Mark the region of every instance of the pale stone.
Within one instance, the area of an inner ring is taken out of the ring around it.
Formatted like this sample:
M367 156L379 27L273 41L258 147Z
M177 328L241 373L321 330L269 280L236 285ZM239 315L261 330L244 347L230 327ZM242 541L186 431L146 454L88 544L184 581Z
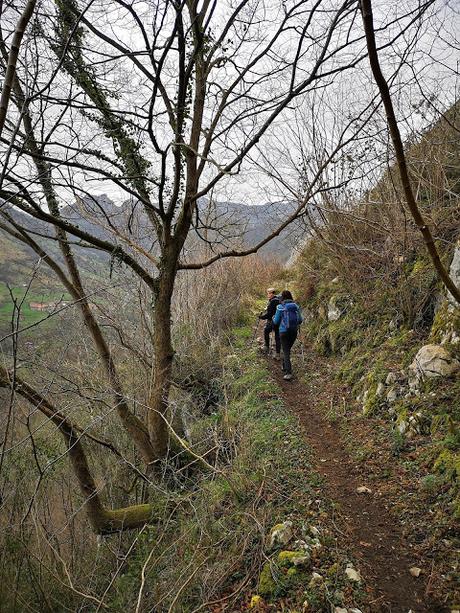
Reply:
M291 562L296 566L301 566L306 564L310 561L310 557L307 555L302 555L304 556L299 556L291 558Z
M409 569L410 574L414 577L419 577L422 571L420 568L416 567L413 567Z
M460 370L460 362L454 358L442 345L429 344L422 347L418 352L410 367L414 372L424 377L430 377L449 376Z
M322 582L323 580L323 576L316 572L313 572L312 575L310 582L310 585L314 585Z
M397 382L397 378L394 372L389 372L387 376L385 381L386 385L391 385Z
M270 534L270 541L269 545L271 549L273 547L286 545L290 541L293 535L292 525L293 527L292 521L286 521L275 526L272 530Z
M385 389L385 387L383 383L381 382L379 382L376 389L376 396L380 398L381 397L383 396Z
M457 287L460 288L460 238L457 242L454 252L453 258L450 266L449 275L452 280ZM454 307L458 307L458 303L448 290L448 300Z
M331 297L329 301L328 306L327 319L332 322L337 321L342 315L342 311L336 304L336 299L335 297Z
M372 490L365 486L360 486L355 490L360 494L368 494L372 493Z
M357 570L352 567L347 567L345 571L345 573L350 581L357 582L357 583L361 582L361 578L360 574Z
M398 423L397 428L398 430L401 435L405 434L408 428L408 422L404 420L402 420Z

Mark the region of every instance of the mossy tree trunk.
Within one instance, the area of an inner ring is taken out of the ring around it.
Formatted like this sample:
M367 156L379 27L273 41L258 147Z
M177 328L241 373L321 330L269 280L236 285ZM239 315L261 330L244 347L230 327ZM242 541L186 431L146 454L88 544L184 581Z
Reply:
M14 388L17 393L28 401L56 426L65 441L66 449L75 477L84 500L84 505L89 521L94 533L101 535L141 527L153 519L153 507L148 504L137 505L114 510L106 509L102 502L99 489L90 469L82 440L84 436L63 413L57 410L51 402L28 384L20 379L17 375L13 378L7 370L0 366L0 387Z

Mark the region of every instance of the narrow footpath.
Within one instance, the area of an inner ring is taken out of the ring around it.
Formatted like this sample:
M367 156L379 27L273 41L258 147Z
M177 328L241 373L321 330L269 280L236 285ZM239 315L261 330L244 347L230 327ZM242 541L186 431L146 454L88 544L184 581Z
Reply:
M305 346L300 371L307 374L305 383L297 378L290 382L283 381L279 362L270 360L272 375L281 388L285 404L297 417L307 441L312 449L312 468L324 478L322 493L338 505L337 516L333 519L337 534L338 546L349 552L356 561L369 593L368 608L363 612L422 613L430 612L439 613L450 610L433 601L430 594L431 575L424 570L430 568L431 560L420 559L420 555L403 534L403 529L394 510L397 502L396 496L386 482L376 479L375 474L369 475L365 466L351 456L341 435L338 422L332 423L326 418L327 407L336 407L345 411L349 401L346 391L334 379L331 365L328 360L321 357ZM410 569L414 567L423 568L424 572L418 577L411 576ZM300 358L294 359L294 368L299 366ZM363 493L358 493L358 488L369 488ZM354 433L359 442L360 435L358 431Z

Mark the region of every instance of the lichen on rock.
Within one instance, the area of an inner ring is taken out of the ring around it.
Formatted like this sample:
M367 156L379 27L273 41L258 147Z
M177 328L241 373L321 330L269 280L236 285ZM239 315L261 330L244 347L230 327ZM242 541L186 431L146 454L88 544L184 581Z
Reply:
M454 358L443 345L430 344L422 347L416 355L410 367L413 372L423 377L431 378L434 377L451 376L460 370L460 362Z

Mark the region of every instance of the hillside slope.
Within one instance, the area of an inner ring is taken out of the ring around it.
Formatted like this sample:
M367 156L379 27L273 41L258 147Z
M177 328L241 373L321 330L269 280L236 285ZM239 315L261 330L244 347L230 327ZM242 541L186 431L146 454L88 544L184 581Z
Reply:
M391 168L362 202L352 204L347 211L333 210L319 237L309 241L291 272L306 315L305 338L332 363L337 383L344 386L351 401L343 411L331 405L331 411L352 452L363 457L366 465L372 466L386 448L407 475L397 507L397 519L412 542L427 553L432 563L430 585L440 587L446 602L454 608L460 597L460 576L458 570L460 503L460 307L446 293L434 271L418 231L405 211L395 168ZM457 106L449 116L449 122L441 121L425 134L420 142L411 147L408 154L412 178L422 212L433 230L439 251L452 279L460 286L460 185L458 132L460 119Z

